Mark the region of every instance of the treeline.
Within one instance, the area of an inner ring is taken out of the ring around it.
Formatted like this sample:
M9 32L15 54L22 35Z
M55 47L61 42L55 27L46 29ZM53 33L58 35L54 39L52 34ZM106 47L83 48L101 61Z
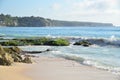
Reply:
M35 16L27 17L12 17L11 15L7 15L1 14L0 17L0 25L3 26L11 26L16 27L14 26L18 27L17 26L27 27L31 26L35 27L48 26L48 24L47 19L45 19L41 17L33 17Z
M17 20L18 22L17 17L11 17L10 15L6 15L2 14L0 16L0 25L3 26L17 26L18 24L18 23Z
M113 26L113 24L109 23L102 23L88 22L84 22L70 21L64 21L54 20L48 19L41 17L33 17L35 16L27 17L19 17L15 16L17 17L11 17L13 16L9 15L0 14L0 26L7 26L11 27L9 26L13 27L17 26L16 27L22 26L20 27L37 27L52 26Z

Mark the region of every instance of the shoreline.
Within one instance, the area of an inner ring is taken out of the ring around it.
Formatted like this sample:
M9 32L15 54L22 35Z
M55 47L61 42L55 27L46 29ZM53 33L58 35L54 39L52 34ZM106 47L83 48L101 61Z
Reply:
M41 56L38 58L34 58L33 60L37 62L32 65L30 65L29 70L28 68L26 74L25 72L26 76L27 76L33 80L41 80L39 79L46 80L74 80L72 79L79 80L118 80L118 75L113 74L110 72L103 70L90 66L83 65L77 62L71 60L67 60L63 58L49 57L43 56L45 57Z
M110 72L104 70L100 70L100 69L94 67L88 66L83 65L71 60L67 60L62 58L50 57L41 57L34 60L38 60L37 61L36 63L38 64L34 64L31 66L31 70L29 70L26 74L32 78L34 80L41 80L39 79L46 80L118 80L118 76L113 74Z
M118 80L118 76L111 73L107 71L98 69L94 67L88 66L83 65L71 60L68 60L61 58L41 56L38 58L32 58L34 62L33 64L16 63L12 66L0 66L0 69L3 71L0 71L0 76L1 74L0 80L9 80L7 79L13 80L17 80L15 79L20 80L74 80L72 79L77 80Z

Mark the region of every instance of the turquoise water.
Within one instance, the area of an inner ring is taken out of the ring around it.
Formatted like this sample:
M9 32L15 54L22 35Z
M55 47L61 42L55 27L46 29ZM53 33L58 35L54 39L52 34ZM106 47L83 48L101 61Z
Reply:
M47 54L52 55L59 57L61 57L74 60L86 65L94 66L98 68L106 69L107 70L115 73L120 74L120 27L18 27L20 28L14 27L0 27L0 36L13 38L14 37L39 37L43 36L52 37L69 37L81 39L90 39L91 42L92 40L94 44L96 42L96 44L92 46L89 47L75 46L71 44L70 46L62 47L53 47L51 46L47 47L43 46L39 47L25 47L22 49L33 50L39 50L49 48L52 50ZM96 41L98 39L102 39L104 41ZM99 45L101 44L105 45L103 46ZM93 41L94 39L95 41Z
M120 38L120 27L0 27L0 35L3 35L11 37L25 37L38 36L36 37L41 36L67 36L82 37L93 37L100 38L100 37L104 38L108 38L113 37Z

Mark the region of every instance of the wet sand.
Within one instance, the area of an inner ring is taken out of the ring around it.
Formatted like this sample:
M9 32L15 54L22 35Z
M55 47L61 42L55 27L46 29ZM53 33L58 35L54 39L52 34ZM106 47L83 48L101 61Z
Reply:
M93 67L82 65L78 63L73 61L67 60L60 58L55 58L45 57L41 57L34 60L37 61L36 63L31 66L29 67L31 67L29 71L27 71L26 75L33 80L120 80L117 78L119 77L115 75L110 72L105 71L103 70L97 69Z

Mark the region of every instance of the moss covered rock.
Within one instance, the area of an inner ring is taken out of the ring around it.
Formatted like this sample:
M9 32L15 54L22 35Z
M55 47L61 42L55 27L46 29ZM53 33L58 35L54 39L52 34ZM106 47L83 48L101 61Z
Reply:
M3 46L19 46L20 44L20 42L15 40L8 40L10 41L0 42L0 44Z
M56 39L52 38L43 38L45 37L41 38L29 39L15 39L3 42L0 42L1 45L4 46L18 46L31 45L44 45L57 46L68 46L70 44L68 40L60 38L54 38Z
M59 39L52 40L47 42L45 45L56 46L69 46L69 44L70 44L68 40L59 38Z

